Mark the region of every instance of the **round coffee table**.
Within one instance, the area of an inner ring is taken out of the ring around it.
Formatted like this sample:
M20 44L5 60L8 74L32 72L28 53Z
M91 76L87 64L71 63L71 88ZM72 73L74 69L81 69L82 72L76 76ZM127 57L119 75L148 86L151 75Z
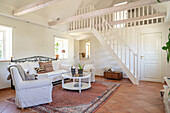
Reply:
M63 89L72 90L79 90L79 93L81 93L81 90L85 90L86 89L91 88L91 73L83 73L83 76L77 76L79 77L75 76L71 76L73 75L70 73L65 73L67 74L62 74L62 87ZM73 79L73 82L64 83L64 79ZM88 82L89 83L82 82L83 79L89 79ZM79 82L75 82L76 79L80 81Z

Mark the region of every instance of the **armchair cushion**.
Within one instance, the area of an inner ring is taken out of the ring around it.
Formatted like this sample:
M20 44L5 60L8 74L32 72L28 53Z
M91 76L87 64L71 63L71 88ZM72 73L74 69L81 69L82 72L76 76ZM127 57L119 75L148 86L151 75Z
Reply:
M83 71L90 72L92 72L92 70L94 67L94 65L92 64L85 64L84 69L83 67Z

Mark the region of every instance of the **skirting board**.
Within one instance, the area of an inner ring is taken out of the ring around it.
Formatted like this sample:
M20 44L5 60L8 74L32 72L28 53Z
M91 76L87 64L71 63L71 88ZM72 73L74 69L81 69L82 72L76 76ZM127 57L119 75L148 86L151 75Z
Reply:
M2 91L6 90L11 89L11 87L7 87L7 88L0 89L0 91Z

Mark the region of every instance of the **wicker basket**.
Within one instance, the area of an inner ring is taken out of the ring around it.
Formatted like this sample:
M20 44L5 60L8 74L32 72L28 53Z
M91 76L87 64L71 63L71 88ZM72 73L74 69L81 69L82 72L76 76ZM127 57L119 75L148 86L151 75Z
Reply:
M108 72L104 72L104 78L113 79L119 80L123 79L123 73L121 72L114 72L110 71Z

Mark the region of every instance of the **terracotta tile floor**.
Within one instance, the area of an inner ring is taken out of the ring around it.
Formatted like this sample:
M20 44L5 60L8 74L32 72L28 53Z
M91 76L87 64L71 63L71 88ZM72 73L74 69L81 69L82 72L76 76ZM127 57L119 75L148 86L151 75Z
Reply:
M164 108L163 104L162 99L160 96L160 89L162 89L162 83L146 82L140 82L140 85L133 85L128 79L124 79L120 81L104 79L105 78L96 77L97 80L104 81L115 82L122 83L121 87L117 90L117 92L112 95L108 101L99 108L96 112L97 113L164 113ZM6 102L6 99L15 96L15 91L10 89L5 90L1 91L0 92L0 113L35 113L27 109L21 110L16 107L15 104L10 103Z

